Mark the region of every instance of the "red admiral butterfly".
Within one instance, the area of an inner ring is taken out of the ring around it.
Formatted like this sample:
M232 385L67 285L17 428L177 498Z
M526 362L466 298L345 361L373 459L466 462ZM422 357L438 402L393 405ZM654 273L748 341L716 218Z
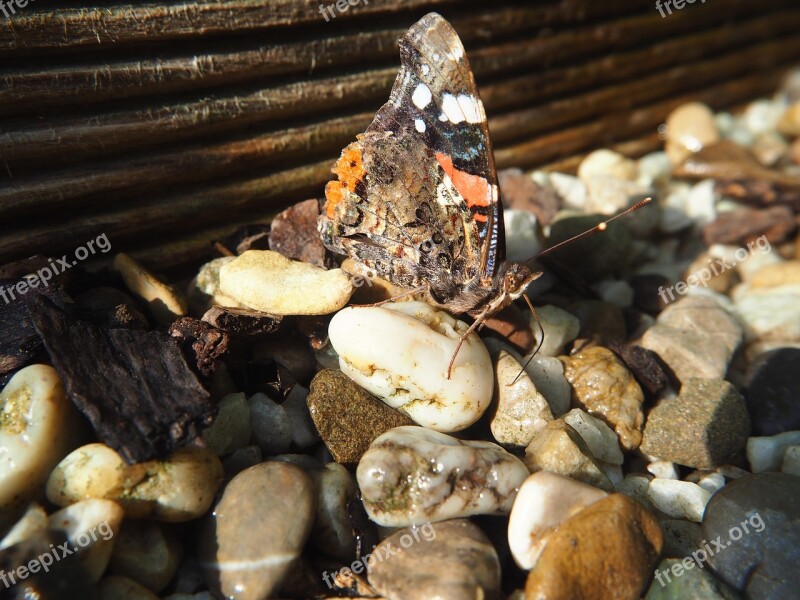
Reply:
M502 206L485 112L461 41L452 26L439 14L431 13L422 18L399 40L401 67L387 103L381 107L365 132L345 148L332 170L339 178L326 184L326 199L318 225L323 243L331 251L348 256L398 286L451 313L467 313L476 319L469 332L479 328L485 319L523 295L529 284L540 276L524 263L506 261Z

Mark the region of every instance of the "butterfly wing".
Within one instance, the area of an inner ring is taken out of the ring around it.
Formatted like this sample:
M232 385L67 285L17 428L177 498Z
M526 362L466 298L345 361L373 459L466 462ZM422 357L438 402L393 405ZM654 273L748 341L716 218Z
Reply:
M403 288L428 286L433 300L459 313L470 309L474 301L461 298L464 287L478 279L487 287L504 256L503 223L494 163L485 114L461 41L449 23L434 12L417 22L400 40L401 68L388 101L378 112L367 130L345 149L333 169L339 178L326 186L326 201L320 223L323 240L331 250L349 255Z

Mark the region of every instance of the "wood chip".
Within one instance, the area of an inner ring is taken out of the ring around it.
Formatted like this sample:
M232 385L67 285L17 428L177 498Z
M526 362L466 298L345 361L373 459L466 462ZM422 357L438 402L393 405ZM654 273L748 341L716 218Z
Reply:
M278 331L283 317L248 309L218 306L214 306L203 315L201 320L221 330L240 337L256 337Z

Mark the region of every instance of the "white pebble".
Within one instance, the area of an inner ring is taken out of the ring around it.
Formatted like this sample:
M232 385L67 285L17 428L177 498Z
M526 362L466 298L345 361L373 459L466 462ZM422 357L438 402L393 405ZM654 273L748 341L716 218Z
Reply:
M521 372L522 366L509 352L501 351L496 360L495 411L490 420L490 428L493 436L497 442L508 445L527 446L535 434L543 429L549 421L554 419L546 399L536 388L527 373Z
M45 531L48 527L48 518L44 509L39 504L31 504L26 511L12 527L7 532L0 542L0 550L3 550Z
M535 308L541 325L541 330L533 314L529 316L530 325L535 337L537 347L542 338L542 329L544 332L544 340L536 356L557 356L564 353L564 347L576 338L580 330L580 322L578 318L565 310L551 305L547 305Z
M538 253L542 249L543 243L539 236L539 229L536 216L532 213L524 210L504 209L504 223L506 243L506 256L509 261L525 261Z
M634 290L625 280L613 280L609 279L600 281L592 286L602 300L606 302L622 308L627 308L633 305Z
M785 109L782 103L772 101L765 99L759 99L749 104L743 114L744 123L749 132L754 135L775 131L779 121Z
M449 380L447 375L448 366L461 337L468 329L468 325L422 302L402 302L376 307L349 307L336 314L329 324L329 337L340 358L340 369L356 383L407 415L420 425L437 431L450 432L460 431L477 421L489 405L493 394L493 368L487 349L475 332L468 336L457 354Z
M563 418L578 434L586 444L593 457L613 465L621 465L625 459L620 448L617 434L604 422L590 415L581 409L575 408L568 412Z
M648 464L646 468L655 478L676 480L680 479L675 463L664 460L656 460Z
M636 162L615 151L607 149L599 149L592 152L582 159L577 171L578 177L585 182L591 177L600 176L604 176L611 177L623 180L635 181L638 175Z
M553 188L563 200L565 208L581 211L585 210L588 200L588 190L586 185L582 180L577 177L557 172L552 172L549 179Z
M530 362L526 368L526 372L530 377L536 387L544 396L550 406L553 417L558 418L569 410L571 398L571 387L564 374L564 364L557 358L536 355ZM530 358L525 356L523 364Z
M522 569L529 570L535 565L544 546L543 534L557 527L563 522L589 505L607 496L606 492L592 486L564 476L544 471L540 471L529 476L521 486L513 505L508 524L508 537L509 547L516 563Z
M283 406L276 403L263 393L256 393L249 399L252 440L261 449L264 456L276 455L288 451L292 440L292 429L286 410Z
M703 226L713 222L716 218L716 207L717 195L715 191L715 181L712 179L706 179L692 186L688 194L686 205L686 214L698 225Z
M655 479L650 482L648 493L648 498L657 509L674 518L680 518L696 522L701 522L707 504L711 497L711 493L694 483L669 479Z
M771 471L775 472L780 471L786 449L792 446L800 445L800 431L789 431L772 436L758 437L752 437L747 440L746 454L753 473Z
M793 475L800 476L800 446L790 446L785 451L781 467L781 472Z
M288 396L281 406L285 409L291 428L292 441L298 448L303 449L308 448L320 441L320 436L311 418L306 400L309 392L308 389L298 384L293 387Z

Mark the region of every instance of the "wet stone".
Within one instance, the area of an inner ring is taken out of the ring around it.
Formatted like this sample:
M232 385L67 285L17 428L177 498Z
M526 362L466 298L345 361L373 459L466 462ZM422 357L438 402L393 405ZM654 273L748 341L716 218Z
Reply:
M752 422L754 435L768 436L787 431L800 429L800 378L796 377L800 369L800 348L781 348L761 355L750 366L746 381L745 397Z
M728 585L716 578L710 570L698 568L690 557L685 564L681 559L673 558L668 558L661 561L656 568L656 576L645 595L643 600L741 600L741 595ZM687 569L685 565L694 565Z

